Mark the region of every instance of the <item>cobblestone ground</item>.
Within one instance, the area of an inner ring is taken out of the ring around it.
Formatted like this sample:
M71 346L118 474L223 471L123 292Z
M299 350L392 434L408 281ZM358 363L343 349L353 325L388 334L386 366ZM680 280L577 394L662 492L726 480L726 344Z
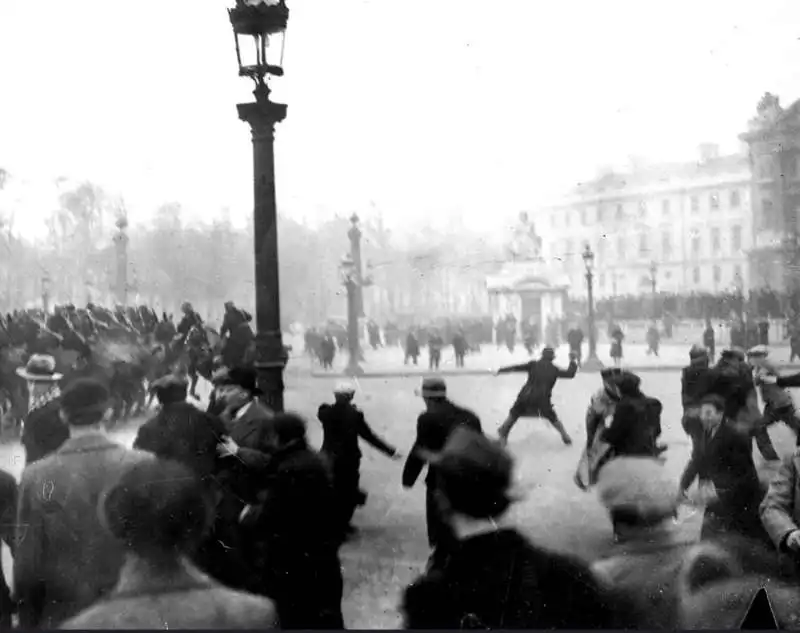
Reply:
M633 344L624 346L623 366L634 368L649 368L662 370L683 368L688 362L688 353L694 341L663 344L657 356L647 354L647 346ZM365 349L365 361L361 364L366 373L397 373L422 374L428 371L428 351L423 349L418 366L403 364L404 352L400 347ZM477 370L487 372L509 364L525 362L531 358L523 347L517 346L512 354L504 347L499 349L494 345L483 345L480 351L466 356L464 372L473 373ZM461 371L456 366L452 347L447 347L442 354L440 369L447 372ZM780 345L771 348L771 357L779 363L787 363L789 359L789 346ZM346 351L337 353L331 373L340 373L344 370L348 356ZM605 366L612 366L613 362L609 355L609 345L598 346L598 357ZM315 375L322 375L326 373L308 358L298 358L294 361L314 370ZM557 363L567 365L569 349L567 345L561 345L557 351ZM589 347L584 345L584 359ZM538 358L540 347L532 358Z
M357 513L354 521L361 531L341 552L345 581L344 613L348 628L395 628L401 624L397 608L402 589L421 571L428 554L424 515L424 487L421 479L412 491L403 490L400 483L402 463L392 462L365 445L362 469L362 485L369 494L368 504ZM529 496L513 510L512 521L538 542L552 548L592 559L610 545L611 532L605 514L592 493L582 493L571 481L581 448L585 407L591 394L599 387L599 376L579 375L573 380L559 383L554 394L555 405L576 443L571 447L563 446L556 432L543 421L522 419L512 434L509 448L518 460L518 475ZM356 399L375 430L406 453L413 441L416 416L422 409L422 401L413 394L420 380L416 377L360 380ZM447 378L451 399L475 410L483 421L487 432L492 434L506 413L523 381L521 376L462 376ZM667 467L677 479L689 453L689 444L680 427L679 373L675 372L642 373L644 390L663 401L664 441L669 444ZM318 447L322 435L315 418L318 405L329 398L336 379L312 379L300 363L292 363L286 376L286 407L308 416L310 441ZM0 462L16 474L21 471L22 453L19 445L0 446ZM697 535L699 515L687 512L682 518L688 539ZM781 427L772 430L780 451L791 451L788 431ZM116 432L121 441L131 443L135 432L129 429Z

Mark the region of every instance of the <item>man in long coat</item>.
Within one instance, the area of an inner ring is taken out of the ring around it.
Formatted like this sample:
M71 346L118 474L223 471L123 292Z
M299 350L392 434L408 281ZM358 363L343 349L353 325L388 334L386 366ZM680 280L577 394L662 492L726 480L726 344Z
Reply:
M503 443L507 442L509 433L520 417L541 417L547 419L560 435L565 445L572 445L572 440L555 412L552 402L552 391L559 378L572 379L577 371L577 364L575 355L570 353L570 366L565 370L558 367L553 363L555 353L552 348L548 347L543 350L541 359L499 369L495 375L516 372L527 372L528 377L506 419L498 430L499 437Z
M367 423L364 414L352 402L356 391L350 383L340 383L335 390L335 404L322 404L318 411L318 417L324 429L324 436L321 453L328 463L332 475L336 507L336 517L343 538L353 531L351 521L356 507L366 502L366 495L359 487L361 455L359 439L363 440L388 457L395 459L401 458L398 451L377 436Z
M482 434L481 422L473 412L456 405L447 398L446 385L443 379L435 378L425 378L422 385L421 394L425 402L426 410L418 416L416 439L406 461L402 475L402 484L404 488L412 488L426 464L423 451L436 452L441 451L454 429L462 426ZM434 494L436 487L436 469L430 466L425 480L426 488L426 516L428 539L433 551L430 563L433 567L439 565L447 559L448 551L453 542L452 536L438 508Z
M252 317L249 313L236 307L232 301L225 304L225 314L220 331L220 336L225 343L222 352L223 362L227 367L232 367L241 363L253 338L253 332L249 325Z

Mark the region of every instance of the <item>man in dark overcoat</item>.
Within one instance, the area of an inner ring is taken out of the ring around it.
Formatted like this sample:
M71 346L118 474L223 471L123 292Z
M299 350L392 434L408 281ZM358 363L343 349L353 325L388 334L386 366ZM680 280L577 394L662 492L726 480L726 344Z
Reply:
M503 443L507 442L509 433L520 417L541 417L547 419L560 435L565 445L572 445L572 440L555 412L552 402L552 391L559 378L572 379L577 371L577 362L574 354L570 354L570 365L566 370L558 368L553 362L555 355L553 348L547 347L542 352L541 359L499 369L495 375L516 372L527 372L528 377L506 419L498 430L499 437Z
M259 535L252 533L243 535L240 525L243 512L257 505L266 488L266 477L270 468L274 447L271 439L273 414L258 399L262 392L257 386L256 369L235 367L218 377L218 398L225 403L220 417L225 426L227 435L218 446L221 463L217 472L217 480L222 490L222 498L217 507L217 518L214 531L229 553L229 563L216 566L215 577L229 586L263 594L263 585L255 568L247 562L252 560L251 552L259 548Z
M271 421L267 442L272 446L273 462L266 480L267 486L263 496L243 515L243 528L259 535L258 547L253 556L263 587L263 593L276 601L281 629L343 629L343 620L341 606L343 583L338 552L340 540L330 521L334 513L334 497L332 484L323 459L307 445L305 420L293 414L278 414Z
M452 338L452 343L455 357L456 367L464 367L465 356L469 348L468 342L464 333L463 328L459 327Z
M472 412L456 405L447 398L446 385L443 379L435 378L424 378L421 393L427 409L418 416L416 439L406 461L402 475L402 484L404 488L412 488L426 464L422 451L438 451L442 449L453 430L463 426L478 432L483 432L479 418ZM433 552L430 563L434 566L441 564L446 558L452 542L451 534L440 516L434 496L436 481L436 469L430 466L425 480L426 488L426 516L428 539Z
M319 407L318 418L322 424L324 432L321 454L326 459L332 475L335 498L337 523L343 538L354 531L351 522L356 507L365 503L367 495L359 488L361 453L358 439L362 439L374 448L392 459L401 459L400 455L396 449L378 437L367 423L364 414L352 402L356 391L350 382L338 384L334 392L335 400L334 404L324 404Z

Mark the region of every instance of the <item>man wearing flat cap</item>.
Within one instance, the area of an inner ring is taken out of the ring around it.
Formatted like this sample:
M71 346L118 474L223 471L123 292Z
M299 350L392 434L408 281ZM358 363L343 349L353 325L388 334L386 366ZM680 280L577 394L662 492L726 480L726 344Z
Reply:
M572 445L572 440L555 412L552 402L552 391L559 378L570 379L574 377L577 371L576 356L571 352L569 356L571 362L566 370L557 367L553 362L556 353L552 347L545 347L542 352L540 359L499 369L495 375L516 372L527 372L527 379L510 411L508 416L498 430L501 441L505 443L513 427L520 417L540 417L546 419L559 433L565 445Z
M511 505L523 496L513 486L513 459L498 443L463 426L453 431L442 450L435 455L423 450L423 457L436 469L435 500L458 545L441 567L430 570L406 589L403 602L406 628L413 629L582 629L617 628L612 603L584 563L537 547L506 522L505 517Z
M33 354L25 367L17 368L16 373L26 381L29 397L28 413L24 422L21 440L26 452L26 464L31 464L57 450L69 437L69 430L59 415L60 395L59 382L63 376L55 371L56 363L52 356Z
M338 522L343 538L355 531L351 522L356 507L366 502L366 494L359 488L361 453L358 439L362 439L374 448L392 459L401 459L399 452L375 434L366 421L363 413L353 403L355 389L351 382L341 382L334 389L335 404L322 404L318 411L318 418L323 425L324 435L321 453L328 463L332 474Z
M119 477L128 465L155 457L147 453L129 449L112 441L107 435L105 423L111 413L111 397L103 383L90 379L77 379L60 397L60 414L71 436L57 451L24 469L20 486L17 525L17 546L14 558L14 586L19 608L20 626L27 629L52 628L104 597L115 586L124 558L123 547L100 524L97 508L102 491Z
M424 455L440 451L455 428L464 427L482 434L482 427L479 418L472 412L456 405L447 398L446 385L442 378L424 378L420 393L426 405L426 410L418 416L416 439L406 461L402 475L402 486L411 489L427 463ZM436 483L436 467L430 466L425 480L426 488L426 516L428 539L432 550L431 565L436 566L446 559L449 550L453 543L449 528L441 519L434 495Z

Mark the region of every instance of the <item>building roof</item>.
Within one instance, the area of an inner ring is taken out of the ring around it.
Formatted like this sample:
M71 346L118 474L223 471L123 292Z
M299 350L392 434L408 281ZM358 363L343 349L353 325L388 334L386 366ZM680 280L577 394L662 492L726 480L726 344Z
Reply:
M706 161L663 163L643 166L633 171L622 173L609 173L595 180L578 184L571 193L580 196L605 193L657 184L665 185L672 182L699 179L713 178L728 174L739 174L743 172L749 172L749 161L747 156L743 154L734 154L717 157Z

